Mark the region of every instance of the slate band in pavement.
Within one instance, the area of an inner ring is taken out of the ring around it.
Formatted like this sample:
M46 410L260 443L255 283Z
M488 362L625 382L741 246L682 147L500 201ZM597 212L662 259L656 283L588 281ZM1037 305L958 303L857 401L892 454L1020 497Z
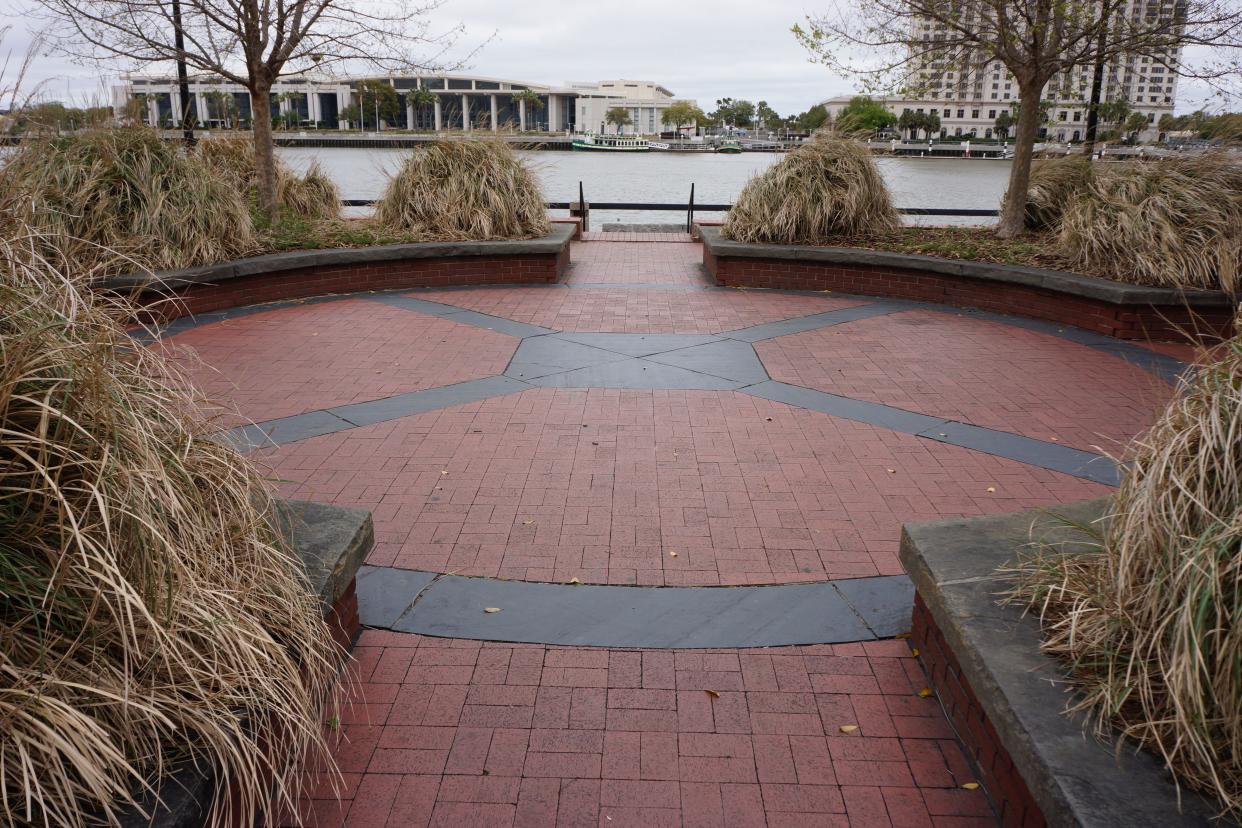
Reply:
M1011 433L943 419L878 403L850 398L775 381L768 381L739 389L751 395L827 414L974 450L1116 487L1121 477L1117 464L1106 456Z
M907 576L884 576L840 581L749 587L651 587L555 584L443 575L388 568L363 567L357 583L360 616L364 625L429 636L554 645L647 648L740 648L840 643L888 638L908 630L914 592Z
M362 402L343 405L237 427L222 433L222 438L242 451L291 443L319 436L410 416L465 403L480 401L529 389L530 385L508 377L492 376L485 378Z

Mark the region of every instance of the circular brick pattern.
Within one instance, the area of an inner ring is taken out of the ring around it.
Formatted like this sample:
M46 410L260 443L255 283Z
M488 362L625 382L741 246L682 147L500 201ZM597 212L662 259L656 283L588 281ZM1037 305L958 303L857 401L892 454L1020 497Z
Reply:
M897 547L902 522L1022 510L1103 495L1107 487L1017 462L733 392L690 391L537 389L299 441L260 454L290 497L368 508L374 513L377 541L370 564L440 572L541 581L665 585L766 584L898 574Z
M362 299L344 299L320 304L292 304L191 328L168 340L169 348L198 387L248 420L261 421L495 375L503 371L520 341L515 337Z

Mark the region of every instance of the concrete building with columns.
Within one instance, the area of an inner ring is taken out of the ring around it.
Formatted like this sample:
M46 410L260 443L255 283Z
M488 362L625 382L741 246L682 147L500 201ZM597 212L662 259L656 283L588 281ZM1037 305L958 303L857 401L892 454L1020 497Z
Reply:
M382 121L383 128L444 131L511 130L557 133L581 131L618 131L604 122L607 109L620 106L628 111L633 125L624 129L628 133L655 134L663 130L662 112L677 99L663 86L650 81L609 80L592 83L578 82L559 86L458 74L337 77L309 73L281 78L274 86L267 105L270 117L283 117L289 124L308 129L356 129L359 125L346 123L340 115L351 105L360 104L357 85L360 81L379 81L393 86L400 102L395 122ZM192 75L188 84L196 121L207 127L225 127L235 120L248 124L256 109L246 88L214 75ZM175 76L131 75L113 89L113 103L119 112L137 102L148 124L170 125L182 108ZM420 88L435 93L434 103L415 105L412 93ZM514 94L529 90L538 95L538 105Z

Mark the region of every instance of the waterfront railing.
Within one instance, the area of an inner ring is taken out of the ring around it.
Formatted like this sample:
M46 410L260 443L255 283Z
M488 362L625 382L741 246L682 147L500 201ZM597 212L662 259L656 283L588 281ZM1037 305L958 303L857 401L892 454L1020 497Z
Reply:
M589 214L591 210L674 212L686 212L686 232L692 232L695 213L718 213L727 212L733 208L734 204L695 203L695 185L691 185L690 193L687 202L589 202L585 200L583 183L579 181L579 200L566 202L545 202L548 210L568 210L571 215L583 219L583 231L589 230ZM938 208L897 207L898 214L915 216L995 218L999 216L999 209ZM345 199L341 202L345 206L359 207L374 206L375 199Z

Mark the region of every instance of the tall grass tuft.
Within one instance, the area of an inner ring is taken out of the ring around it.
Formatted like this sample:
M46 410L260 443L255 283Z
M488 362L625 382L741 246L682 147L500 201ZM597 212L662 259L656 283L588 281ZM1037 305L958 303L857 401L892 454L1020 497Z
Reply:
M1040 160L1033 165L1031 172L1025 212L1026 228L1032 230L1050 230L1057 229L1067 204L1089 185L1092 177L1092 161L1084 156L1066 156L1061 158Z
M746 243L827 244L844 239L863 238L893 231L900 225L887 188L868 149L859 142L840 136L819 136L786 155L782 160L750 180L739 195L722 228L723 237Z
M127 337L125 325L134 309L124 301L99 298L41 255L52 243L34 233L0 241L0 544L0 825L79 826L108 822L176 761L187 758L218 771L213 826L252 825L300 795L303 761L325 758L323 706L340 660L318 606L290 552L270 524L271 496L255 468L235 450L204 437L210 428L177 367Z
M341 196L338 188L317 163L313 162L305 174L300 176L277 156L275 166L278 204L301 217L314 220L336 218L340 215ZM197 154L210 166L253 200L257 199L257 177L254 144L249 137L239 136L204 140L197 145Z
M1228 342L1208 365L1188 379L1156 424L1130 447L1131 466L1113 500L1110 519L1092 551L1074 554L1046 546L1020 565L1014 599L1026 602L1042 614L1046 651L1068 661L1083 693L1076 709L1089 711L1104 733L1114 725L1126 735L1160 753L1181 783L1216 795L1235 818L1242 816L1242 339Z
M551 230L544 201L536 175L505 141L489 139L444 141L412 152L391 179L375 210L375 220L383 227L423 241L505 240L528 239L547 235Z
M1060 223L1058 242L1061 253L1084 270L1131 283L1189 289L1222 289L1234 295L1242 288L1242 274L1239 270L1242 253L1242 163L1223 154L1211 153L1182 159L1097 165L1091 183L1067 201Z
M177 269L234 258L254 252L259 247L246 204L237 190L199 159L189 157L150 129L133 128L102 130L58 138L23 142L17 152L0 167L0 233L11 238L30 227L38 231L28 241L39 246L39 254L59 271L94 276L149 270Z

